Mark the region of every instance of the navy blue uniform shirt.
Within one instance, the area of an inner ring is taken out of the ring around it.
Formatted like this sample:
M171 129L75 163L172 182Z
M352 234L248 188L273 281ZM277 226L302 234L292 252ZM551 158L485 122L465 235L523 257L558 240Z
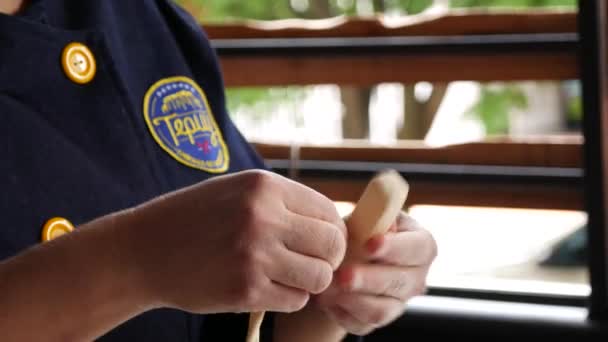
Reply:
M226 111L223 84L216 57L204 33L195 20L169 0L33 0L21 16L0 15L0 180L3 225L0 231L0 261L40 242L41 228L50 217L61 216L78 225L100 216L138 204L159 195L206 179L214 175L265 167L262 161L232 123ZM107 341L244 341L248 315L226 314L202 316L169 309L160 309L147 312L121 325L99 340ZM78 42L89 48L95 58L97 70L91 83L78 84L68 78L60 62L63 50L70 42ZM265 319L264 339L268 338L273 319Z

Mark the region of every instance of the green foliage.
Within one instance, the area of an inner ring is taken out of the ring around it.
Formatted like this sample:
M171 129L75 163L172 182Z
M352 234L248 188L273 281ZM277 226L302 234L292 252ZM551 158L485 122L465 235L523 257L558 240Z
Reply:
M291 104L296 103L306 97L309 87L275 87L271 88L253 87L230 88L226 90L227 104L229 113L234 115L241 109L248 109L247 113L255 120L260 120L264 118L267 113L269 113L279 106L286 104Z
M577 0L451 0L450 6L455 8L460 7L501 7L518 8L541 7L552 7L556 6L565 7L571 7L573 8L577 6Z
M583 118L583 109L581 93L581 85L579 80L569 80L562 83L563 98L565 103L566 119L566 124L571 127L575 127L580 125Z
M508 85L496 87L494 86L482 85L479 101L470 108L467 114L476 118L483 122L486 130L486 134L490 135L497 134L505 134L509 133L509 113L513 108L521 109L525 109L528 104L526 96L520 88L514 85Z
M261 20L271 20L292 17L298 15L291 7L289 1L257 0L241 1L243 0L191 0L189 1L193 6L197 6L203 9L202 13L203 17L198 19L209 21L224 21L242 18ZM182 3L187 1L181 0Z
M567 106L567 118L569 122L574 123L580 123L582 120L582 98L579 96L570 101Z
M276 100L276 96L272 96L269 88L264 88L245 87L241 88L230 88L226 89L227 106L230 113L236 113L240 107L252 107L256 105L266 105L266 103Z
M396 1L387 1L391 6L387 8L396 9L402 11L406 14L412 15L417 14L422 12L426 9L433 4L433 0L398 0Z

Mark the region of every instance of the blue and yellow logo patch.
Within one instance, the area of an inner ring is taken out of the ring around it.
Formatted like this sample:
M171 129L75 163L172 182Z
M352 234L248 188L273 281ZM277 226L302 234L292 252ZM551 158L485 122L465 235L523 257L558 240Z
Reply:
M179 162L188 166L212 173L221 173L227 171L229 164L229 153L213 115L204 92L194 81L186 77L173 77L158 81L147 92L144 101L144 117L150 131L157 143L168 153Z

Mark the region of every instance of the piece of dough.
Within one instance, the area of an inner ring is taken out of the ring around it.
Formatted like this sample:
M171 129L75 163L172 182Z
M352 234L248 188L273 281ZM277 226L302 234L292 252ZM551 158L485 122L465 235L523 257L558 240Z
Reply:
M260 342L260 330L263 320L265 312L261 311L262 312L254 312L250 313L248 331L247 335L246 342Z
M386 233L399 214L403 207L409 191L409 186L399 173L393 170L389 170L378 174L370 181L365 190L347 221L349 237L349 243L355 242L358 245L362 245L370 238L375 235L380 235Z

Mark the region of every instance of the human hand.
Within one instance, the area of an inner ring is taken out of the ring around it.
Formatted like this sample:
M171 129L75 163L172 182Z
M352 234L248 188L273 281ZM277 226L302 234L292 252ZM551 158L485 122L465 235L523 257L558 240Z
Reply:
M307 302L310 294L320 293L330 285L334 272L342 261L346 248L346 231L345 226L334 205L328 198L302 185L275 174L263 171L247 171L214 178L153 200L130 211L129 217L133 234L133 256L139 276L150 296L159 305L200 313L269 311L291 312L301 309Z
M387 325L403 313L409 299L424 292L426 288L426 277L431 264L436 257L437 247L432 235L411 218L402 212L387 234L373 237L369 239L362 250L349 250L348 254L356 255L354 261L345 261L338 271L331 286L315 299L315 304L350 334L365 335L380 327Z

